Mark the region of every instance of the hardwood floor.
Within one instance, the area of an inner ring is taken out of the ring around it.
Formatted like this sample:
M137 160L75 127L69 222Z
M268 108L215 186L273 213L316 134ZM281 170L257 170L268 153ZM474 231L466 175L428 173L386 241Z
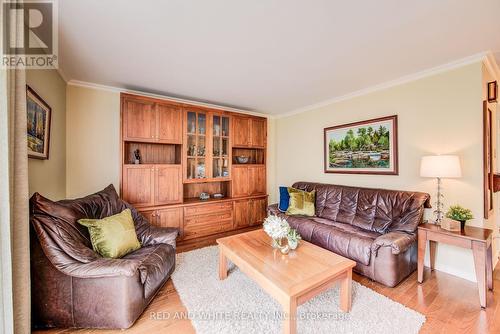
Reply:
M423 284L418 284L416 271L395 288L388 288L359 275L354 274L352 279L400 303L425 315L427 319L420 333L500 333L500 267L493 273L497 290L493 292L489 291L487 295L488 308L483 311L480 307L477 287L475 283L437 271L432 272L426 268L424 275L425 280ZM132 328L125 330L67 330L57 329L32 332L40 334L79 333L119 333L126 334L179 333L185 334L196 333L189 320L183 319L171 319L175 314L181 314L186 311L170 279ZM156 320L151 317L153 313L157 316ZM157 318L163 316L163 320ZM168 314L170 319L166 319Z

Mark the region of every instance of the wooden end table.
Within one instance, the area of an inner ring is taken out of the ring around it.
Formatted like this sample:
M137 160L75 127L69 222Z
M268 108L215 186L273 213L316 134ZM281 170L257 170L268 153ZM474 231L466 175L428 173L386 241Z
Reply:
M438 242L446 243L452 245L469 249L472 249L479 293L480 306L485 309L487 305L486 293L488 288L493 291L492 233L493 230L469 226L466 226L464 230L455 232L448 231L435 224L424 223L418 226L418 282L423 283L424 258L426 249L427 241L429 241L430 263L431 270L434 269L436 246Z
M281 304L285 312L283 320L283 333L296 333L296 311L298 306L324 291L330 288L338 282L340 283L340 307L345 313L351 310L352 268L357 264L353 261L305 241L301 241L299 247L287 255L282 255L279 251L271 247L271 240L262 229L218 239L219 249L219 276L221 280L227 278L227 259L234 263L242 271L257 283Z

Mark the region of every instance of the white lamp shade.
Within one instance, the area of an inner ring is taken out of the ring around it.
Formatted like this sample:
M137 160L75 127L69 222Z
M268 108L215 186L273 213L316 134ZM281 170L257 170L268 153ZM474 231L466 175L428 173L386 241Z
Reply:
M445 178L458 178L462 176L461 171L460 161L458 156L454 155L437 155L433 156L426 156L422 157L421 161L420 170L420 176L424 177Z

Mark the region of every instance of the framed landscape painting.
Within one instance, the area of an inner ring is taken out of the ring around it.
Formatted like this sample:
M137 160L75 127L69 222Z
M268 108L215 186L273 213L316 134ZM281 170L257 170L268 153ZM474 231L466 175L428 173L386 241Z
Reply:
M390 116L353 123L330 127L324 129L325 169L325 173L375 174L398 175L397 125L397 115Z
M27 104L27 130L28 152L28 157L39 159L49 159L49 153L50 126L51 120L51 108L34 90L27 86L26 96Z

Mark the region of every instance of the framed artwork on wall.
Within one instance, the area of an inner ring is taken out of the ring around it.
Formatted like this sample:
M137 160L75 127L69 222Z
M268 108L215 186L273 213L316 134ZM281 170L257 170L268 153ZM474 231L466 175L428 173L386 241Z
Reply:
M397 115L379 118L347 124L329 127L324 129L324 169L325 173L365 174L375 174L398 175L397 122Z
M497 81L491 81L493 82L488 82L487 88L488 102L497 102L497 98L498 88Z
M27 131L28 153L28 158L43 159L49 159L51 112L51 108L33 89L26 85L27 115Z

